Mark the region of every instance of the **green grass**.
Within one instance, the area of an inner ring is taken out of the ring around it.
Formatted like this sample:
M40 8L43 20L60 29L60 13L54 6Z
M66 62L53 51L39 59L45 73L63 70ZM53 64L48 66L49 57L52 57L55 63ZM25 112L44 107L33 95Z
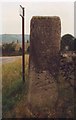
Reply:
M26 81L25 79L25 84L23 83L22 78L22 67L21 58L20 58L17 60L11 63L3 64L2 67L2 105L3 115L7 112L11 110L14 106L15 104L16 106L17 102L21 100L23 95L27 92L27 86L28 70L28 62L29 56L27 55L26 54L25 59L26 62L25 67L26 72L25 70L25 75Z
M3 116L4 118L8 118L12 117L10 118L16 117L17 119L20 115L20 119L22 117L28 116L29 118L30 114L33 118L34 116L32 112L31 114L31 112L27 105L27 98L28 82L28 69L29 61L29 57L27 54L25 57L26 64L25 65L25 79L26 77L25 85L22 81L22 74L21 59L19 59L12 63L4 64L3 63L2 69L3 67L2 74L2 78L3 92L2 90L3 96L2 100L3 104ZM73 117L74 111L74 94L73 87L71 87L69 83L61 73L65 71L61 70L63 71L60 70L59 78L58 89L59 94L57 103L55 107L57 111L54 111L54 114L50 112L49 111L49 116L53 116L52 115L55 117L56 115L62 117L60 116L67 117Z

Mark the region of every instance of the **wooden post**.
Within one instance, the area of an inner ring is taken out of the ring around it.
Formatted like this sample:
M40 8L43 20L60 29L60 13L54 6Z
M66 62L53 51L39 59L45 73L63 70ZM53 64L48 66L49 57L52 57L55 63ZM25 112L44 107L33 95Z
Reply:
M22 10L22 14L19 15L22 17L22 77L24 83L25 81L25 42L24 38L25 40L24 35L24 9L20 4L20 6Z

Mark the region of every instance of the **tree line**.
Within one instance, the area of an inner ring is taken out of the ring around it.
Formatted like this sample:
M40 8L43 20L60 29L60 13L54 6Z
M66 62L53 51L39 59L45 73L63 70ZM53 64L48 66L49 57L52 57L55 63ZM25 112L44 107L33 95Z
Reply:
M19 43L17 39L17 42L6 43L2 44L2 56L7 56L5 55L9 56L20 55L22 55L22 47L20 43ZM25 47L25 53L27 53L28 55L29 51L29 46L30 42L29 44L28 39L26 43L25 43L27 47L27 50Z

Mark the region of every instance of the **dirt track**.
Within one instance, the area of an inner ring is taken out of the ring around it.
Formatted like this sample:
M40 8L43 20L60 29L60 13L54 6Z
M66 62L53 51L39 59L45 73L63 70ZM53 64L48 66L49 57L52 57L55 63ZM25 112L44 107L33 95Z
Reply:
M3 63L1 64L12 62L19 58L21 58L21 56L13 56L11 57L0 57L0 64Z

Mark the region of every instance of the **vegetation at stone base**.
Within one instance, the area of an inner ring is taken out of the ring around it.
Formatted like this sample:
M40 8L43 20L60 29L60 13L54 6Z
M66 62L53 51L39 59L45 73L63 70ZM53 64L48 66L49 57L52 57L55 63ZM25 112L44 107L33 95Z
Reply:
M22 71L21 67L22 69L21 64L21 58L20 58L17 60L11 63L3 64L2 67L2 107L3 117L5 116L6 112L11 111L9 110L13 109L14 105L18 104L16 103L18 102L23 98L21 97L25 94L26 96L27 92L27 88L28 84L27 86L28 82L27 84L28 74L28 70L27 72L28 68L28 63L27 59L29 59L29 55L26 55L25 58L26 62L25 67L26 65L25 69L26 71L25 76L26 80L24 85L22 79Z
M48 112L46 117L51 118L72 118L74 114L74 91L73 87L74 87L73 85L75 84L72 84L74 80L74 68L73 59L71 59L71 62L69 58L64 58L62 57L60 61L60 68L59 79L58 83L59 89L59 95L57 103L55 107L57 109L54 109L51 113L50 111ZM34 115L33 112L32 114L27 105L27 100L26 102L27 97L25 93L20 100L13 106L13 108L5 112L7 113L4 113L4 117L7 118L25 118L29 117L27 118L33 117L38 118L36 117L40 118L42 117L43 119L43 114L39 113L36 114L38 115ZM28 62L28 58L27 56L27 60ZM28 70L28 67L27 68Z

